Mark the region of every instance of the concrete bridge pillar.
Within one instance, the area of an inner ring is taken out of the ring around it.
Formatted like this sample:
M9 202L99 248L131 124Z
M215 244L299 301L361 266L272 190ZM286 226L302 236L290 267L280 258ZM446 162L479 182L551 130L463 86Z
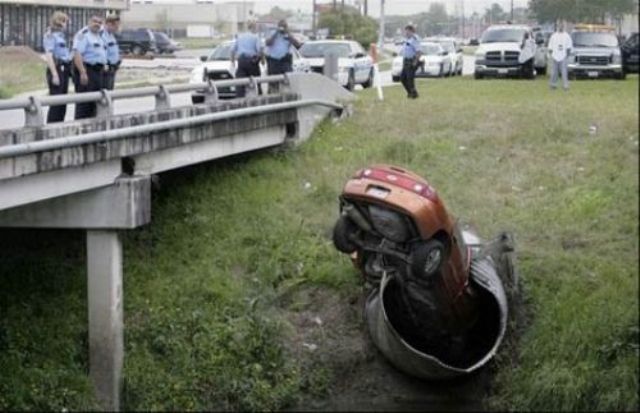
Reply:
M122 244L119 232L115 230L87 230L87 245L88 301L90 378L95 388L97 398L103 409L111 411L120 410L120 393L124 351L123 332Z

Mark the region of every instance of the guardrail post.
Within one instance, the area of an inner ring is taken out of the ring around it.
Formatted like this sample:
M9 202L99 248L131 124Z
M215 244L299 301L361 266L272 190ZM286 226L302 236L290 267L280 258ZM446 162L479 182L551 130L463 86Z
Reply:
M161 84L158 91L155 96L155 110L171 109L170 98L170 94L168 90Z
M102 119L107 119L113 115L113 103L109 91L103 89L99 92L101 92L102 96L100 100L96 104L96 117Z
M254 97L258 95L258 85L254 77L250 75L249 80L250 82L248 86L245 87L246 93L245 91L245 96L248 97Z
M25 109L25 126L30 127L39 127L44 125L44 119L42 111L42 107L40 101L36 98L30 95L29 99L30 103Z
M215 103L217 102L219 98L217 86L215 84L210 78L207 82L208 84L207 88L205 90L204 103L211 104L211 103Z

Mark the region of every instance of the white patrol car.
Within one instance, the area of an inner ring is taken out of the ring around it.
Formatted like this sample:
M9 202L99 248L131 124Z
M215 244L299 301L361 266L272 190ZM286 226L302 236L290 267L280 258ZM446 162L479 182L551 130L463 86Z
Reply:
M200 56L203 63L192 70L189 83L201 83L210 80L223 80L235 78L235 68L231 63L231 50L235 41L229 41L222 43L213 50L209 56ZM293 72L309 72L310 68L307 62L303 59L295 48L292 46L290 52L293 57ZM222 87L218 89L218 94L220 98L225 99L235 98L236 94L235 87ZM192 102L195 104L204 102L204 91L197 91L192 94ZM267 73L266 65L260 63L261 76L265 76Z
M435 37L423 39L425 40L423 41L437 43L441 45L446 52L447 50L451 63L451 70L450 75L462 75L463 67L463 53L461 45L456 39L447 37Z
M421 42L420 47L422 54L419 59L419 65L415 73L415 77L440 77L449 76L453 71L453 65L451 57L441 44L432 42ZM396 56L392 63L392 81L399 82L401 76L404 60L402 56Z
M309 64L312 71L322 74L324 69L325 59L325 54L334 53L339 56L338 63L339 72L338 75L338 80L340 84L349 90L353 90L356 84L360 84L365 88L372 86L374 75L373 62L359 43L355 41L343 40L320 40L306 42L299 50L301 55Z

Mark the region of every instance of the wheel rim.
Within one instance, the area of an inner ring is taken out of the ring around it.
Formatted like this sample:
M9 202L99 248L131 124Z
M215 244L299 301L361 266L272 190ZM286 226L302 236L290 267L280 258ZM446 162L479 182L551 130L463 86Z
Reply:
M440 249L435 249L430 251L425 261L424 270L426 274L430 274L434 272L438 266L441 260L441 253Z

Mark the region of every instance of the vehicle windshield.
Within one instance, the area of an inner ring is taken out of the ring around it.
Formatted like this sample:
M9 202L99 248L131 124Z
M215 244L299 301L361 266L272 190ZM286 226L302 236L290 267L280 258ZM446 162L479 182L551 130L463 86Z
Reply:
M226 61L231 59L231 49L234 44L224 44L226 45L221 45L215 48L209 57L207 61Z
M343 43L339 43L319 42L317 43L306 43L299 49L300 53L303 57L308 58L324 57L328 53L332 53L338 55L338 57L349 57L350 53L350 48L349 44Z
M616 36L612 33L598 32L575 32L571 35L574 47L618 47L618 40Z
M455 53L455 49L454 44L452 41L434 41L437 43L441 45L445 51L449 52L450 53Z
M169 38L168 37L165 33L159 32L154 33L154 34L156 41L167 42L169 42Z
M521 43L525 32L525 29L509 28L499 29L488 30L483 33L480 43L491 43L502 42Z
M421 50L424 55L433 56L438 55L438 54L441 50L441 49L438 45L434 44L421 44Z

